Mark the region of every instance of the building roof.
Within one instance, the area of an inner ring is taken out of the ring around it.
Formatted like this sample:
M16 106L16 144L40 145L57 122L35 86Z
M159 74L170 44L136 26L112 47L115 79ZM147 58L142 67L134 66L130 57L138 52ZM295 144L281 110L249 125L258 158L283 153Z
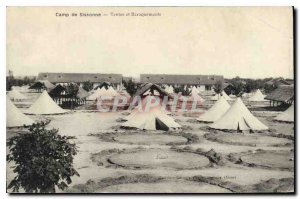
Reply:
M270 100L276 101L288 103L286 102L290 101L294 99L294 86L292 85L283 85L281 86L280 86L272 92L265 97L265 99Z
M141 73L140 78L141 83L146 83L165 84L180 84L189 85L187 84L194 85L200 85L198 84L205 85L212 85L216 83L219 80L223 81L224 80L223 76L211 75L176 75L156 74L142 74Z
M73 97L68 93L67 92L68 92L66 86L63 86L59 84L57 85L47 93L52 97L58 97L62 96L62 93L63 91L67 93L65 93L64 97ZM78 88L78 90L76 94L75 98L82 99L83 99L89 96L89 93L79 86L77 86Z
M68 83L72 82L79 83L87 81L89 81L93 83L98 83L106 81L112 83L121 83L122 81L122 75L120 74L109 74L91 73L39 73L37 80L47 80L53 83Z
M33 85L28 88L31 89L48 89L46 90L51 89L55 86L52 84L52 83L47 80L37 80Z
M158 91L160 95L165 96L167 96L171 98L173 97L167 92L159 86L155 84L151 83L144 83L146 84L142 84L135 94L134 96L141 96L146 92L151 89Z
M285 79L284 81L289 84L292 85L294 85L294 80L292 79Z
M274 78L276 79L272 79L266 82L266 84L271 85L277 84L280 85L290 85L294 84L293 81L294 80L285 80L281 78Z

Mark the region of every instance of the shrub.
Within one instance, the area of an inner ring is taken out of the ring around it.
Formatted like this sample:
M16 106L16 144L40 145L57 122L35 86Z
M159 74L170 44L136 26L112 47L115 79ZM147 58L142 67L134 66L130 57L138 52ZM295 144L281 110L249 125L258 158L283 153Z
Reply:
M124 81L123 82L124 86L129 95L132 96L137 92L138 87L136 83L131 80L127 81L128 82Z
M184 88L186 87L182 85L183 86L176 87L174 88L174 92L178 94L179 93L181 93L182 96L188 96L192 93L191 92L188 87Z
M69 136L63 136L58 134L58 130L56 129L49 130L45 129L45 123L41 122L28 127L29 132L24 134L20 134L8 140L8 145L10 152L7 156L7 161L14 161L16 166L13 171L17 173L16 177L12 180L8 186L8 190L12 188L14 192L18 192L20 187L29 193L48 193L55 192L55 186L64 191L72 181L71 176L75 175L79 176L78 172L73 167L73 158L77 153L76 145L70 142L71 139L75 139L75 137Z
M93 83L90 82L90 81L87 81L83 82L83 87L82 88L87 91L91 91L93 88Z
M215 83L213 90L214 89L215 92L219 94L220 93L222 92L223 88L223 81L219 80Z

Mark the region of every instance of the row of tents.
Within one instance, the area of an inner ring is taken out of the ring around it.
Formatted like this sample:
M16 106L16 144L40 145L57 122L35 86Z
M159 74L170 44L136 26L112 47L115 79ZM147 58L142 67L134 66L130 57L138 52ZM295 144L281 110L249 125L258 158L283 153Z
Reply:
M87 97L87 100L91 100L92 101L102 98L103 96L108 97L115 97L121 95L123 95L129 98L130 98L130 95L125 91L119 92L115 91L113 87L109 86L107 90L105 87L100 88L98 87L91 95Z
M198 118L199 121L210 122L214 122L211 126L212 128L223 129L231 129L235 130L237 129L244 130L248 129L257 130L264 130L268 128L258 120L257 120L245 106L240 98L237 98L231 107L226 100L230 100L229 96L222 92L218 97L217 102L205 113ZM135 110L123 125L129 127L152 129L157 126L164 129L171 128L180 128L180 125L175 122L165 111L159 111L161 107L156 107L147 113L142 113L138 114ZM30 114L59 114L67 112L56 104L45 90L43 92L36 101L29 109L25 110L25 113ZM116 96L120 94L111 87L107 88L102 87L97 89L93 94L88 97L89 100L94 100L102 96ZM287 111L279 115L275 120L286 121L293 121L293 115L294 107L290 107ZM13 90L8 93L8 98L15 99L27 99L24 95L15 90ZM191 95L190 97L194 100L205 101L199 94L199 92L196 88L192 88ZM148 91L154 85L148 84L144 86L143 94L147 93ZM19 120L21 125L26 124L28 120ZM262 95L260 91L256 91L255 97ZM11 103L9 99L10 105L7 109L7 113L10 112ZM15 125L16 121L11 124L8 124L8 128L11 125ZM144 100L146 100L150 96L150 92ZM159 86L157 92L164 92L164 90L160 91ZM17 109L16 107L11 109L13 110ZM14 119L10 120L14 121Z
M103 86L102 88L98 87L94 92L90 93L89 94L86 90L85 92L81 87L79 87L79 91L84 91L83 96L84 97L88 99L86 100L95 100L104 96L109 96L114 97L120 95L125 95L126 97L130 97L130 95L125 91L119 92L115 91L113 87L111 86L110 85L107 89ZM16 89L13 88L11 91L8 91L7 95L11 100L16 101L20 101L28 99L26 96L21 93ZM66 89L63 86L59 85L59 84L46 91L52 96L57 96L64 92L65 92Z
M259 90L261 89L257 89L254 93L248 94L248 93L243 95L242 97L248 98L247 99L247 101L256 102L262 102L269 101L265 99L266 96L262 94L263 93ZM219 99L220 99L221 95L222 96L228 101L229 100L234 100L233 97L237 97L233 95L229 96L226 94L227 93L223 91L219 94L217 94L212 97L211 96L211 100L215 101Z
M203 114L199 116L198 121L205 122L214 123L210 127L215 129L232 130L266 130L269 128L258 120L248 109L244 104L240 98L237 98L235 102L230 106L223 95L210 109ZM288 122L294 122L294 105L292 104L287 110L279 114L274 120Z
M269 128L256 118L248 109L244 104L240 98L237 98L231 107L223 95L221 96L213 106L207 111L197 119L198 121L210 123L209 127L213 129L225 130L252 131L259 131L266 130ZM168 115L168 112L162 109L162 105L158 103L157 106L153 107L147 111L134 109L132 113L124 118L126 122L122 124L122 127L129 128L136 128L144 130L168 130L173 129L173 130L181 128L180 124L177 123L173 118ZM285 111L274 118L274 120L288 122L294 122L294 104ZM149 97L144 98L142 102L142 108L146 107L145 106L146 102L149 102Z
M20 127L24 125L30 125L34 123L35 122L26 115L24 114L38 115L57 114L62 114L67 112L68 111L61 108L61 107L56 104L48 94L46 90L44 90L37 100L27 109L25 110L25 114L15 106L11 101L7 95L7 100L6 113L7 117L6 122L7 127Z
M35 122L24 114L35 115L40 115L63 114L69 111L63 109L53 101L53 100L45 89L35 102L27 109L22 113L11 101L11 100L15 101L28 99L27 97L19 92L18 90L14 89L7 93L7 105L6 109L7 115L7 127L20 127L24 125L30 125ZM90 99L93 100L100 96L107 95L113 96L120 95L111 87L106 90L103 86L101 89L99 88L92 94Z
M103 85L102 87L99 87L92 93L90 95L86 92L84 96L85 97L89 100L97 100L95 99L100 98L103 96L107 96L114 97L119 95L119 94L112 86L108 86L106 89ZM180 99L184 99L188 98L188 101L199 101L204 102L204 99L200 96L200 92L198 88L194 86L190 89L191 93L190 96L183 96L179 93ZM246 94L242 95L245 97L249 97L247 101L268 101L264 99L265 97L259 89L257 89L254 93L245 95ZM28 98L15 89L13 89L7 93L9 94L8 95L11 100L24 100ZM209 99L214 101L218 100L222 95L226 100L233 100L232 98L227 95L223 90L220 94L216 94ZM165 91L170 94L175 94L174 89L171 84L170 86L166 85L165 87ZM61 85L57 85L57 86L52 85L47 91L51 94L52 91L61 90L61 88L55 89L58 87L62 87ZM128 93L125 91L121 92L128 97L130 97Z
M241 97L249 98L246 100L255 102L259 102L268 101L264 99L266 96L262 94L262 93L259 88L255 92L251 93L246 93ZM222 91L221 93L217 94L216 94L210 98L210 99L214 101L218 100L222 95L226 100L234 100L230 97L235 97L237 97L233 95L229 96L225 93L227 92ZM195 96L199 95L202 99L200 100L204 100L203 99L200 95L200 92L198 88L194 86L191 89L190 87L191 95L191 96ZM166 85L164 90L170 94L175 94L174 89L171 84L170 86Z

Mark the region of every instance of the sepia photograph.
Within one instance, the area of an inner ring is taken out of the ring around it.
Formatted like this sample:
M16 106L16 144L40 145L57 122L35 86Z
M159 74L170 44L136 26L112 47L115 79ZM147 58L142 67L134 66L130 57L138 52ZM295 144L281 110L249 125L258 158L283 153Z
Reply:
M6 192L12 194L16 193L81 194L93 193L128 194L264 194L295 194L295 97L295 79L294 7L179 7L62 7L6 6Z

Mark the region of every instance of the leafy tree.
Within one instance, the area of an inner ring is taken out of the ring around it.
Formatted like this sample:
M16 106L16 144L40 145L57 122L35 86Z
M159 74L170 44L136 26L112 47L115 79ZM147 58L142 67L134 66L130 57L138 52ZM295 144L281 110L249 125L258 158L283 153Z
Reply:
M6 91L10 91L14 83L14 78L13 73L10 69L9 71L9 75L7 76L6 77Z
M178 87L176 87L174 88L174 92L178 94L179 93L181 92L181 95L184 96L188 96L192 93L191 92L188 87L184 88L186 87L182 85Z
M58 129L49 130L45 129L45 123L41 122L28 127L29 132L27 133L19 134L9 139L7 144L10 152L7 156L8 161L14 161L16 166L13 171L18 175L8 184L8 189L18 192L21 187L28 193L55 193L55 186L62 190L64 190L72 182L71 177L75 175L80 176L73 166L73 158L77 153L77 149L75 144L69 141L76 138L72 136L63 136L58 134Z
M259 79L246 79L245 82L246 82L245 87L245 92L249 93L254 91L258 89L262 89L264 87L264 83L263 80Z
M17 79L13 76L13 72L11 71L9 71L9 74L6 78L6 89L7 91L11 90L12 86L19 86L28 85L34 82L35 80L35 78L30 78L26 76L22 79L21 77L21 79Z
M223 89L223 82L220 80L218 80L214 86L214 91L217 93L221 93Z
M87 81L83 82L83 87L82 88L87 91L91 91L93 88L93 83L90 82L90 81Z
M71 109L73 109L74 105L74 104L73 100L76 99L78 93L79 87L76 83L69 83L66 87L66 92L71 99Z
M263 87L266 93L269 93L273 91L277 88L278 88L278 83L276 82L272 85L268 84L264 84L264 87Z
M232 85L233 90L234 94L233 92L234 95L238 95L244 91L244 85L246 84L244 84L242 79L237 76L237 77L234 78L230 81Z
M137 91L138 87L136 83L131 80L127 81L129 82L123 81L123 84L125 88L129 95L130 94L132 97Z

